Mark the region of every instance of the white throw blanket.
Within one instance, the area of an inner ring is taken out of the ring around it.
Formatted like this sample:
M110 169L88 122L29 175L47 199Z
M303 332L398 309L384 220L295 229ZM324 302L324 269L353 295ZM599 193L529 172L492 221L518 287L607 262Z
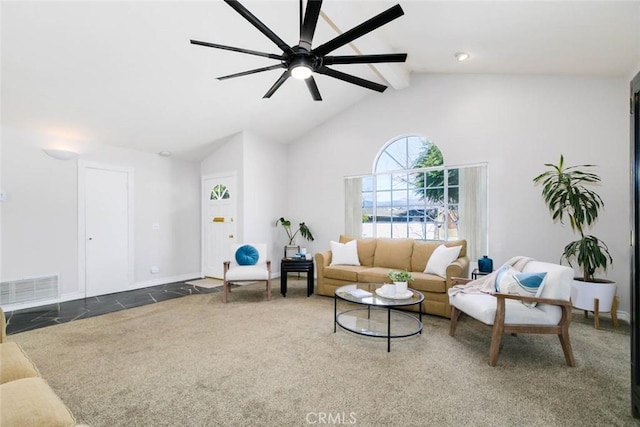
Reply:
M475 294L484 293L491 293L495 292L495 279L497 274L497 270L490 274L464 284L452 286L448 291L449 296L452 297L460 293L471 293ZM534 260L532 258L521 256L516 256L507 261L504 265L508 265L518 271L522 271L528 262Z

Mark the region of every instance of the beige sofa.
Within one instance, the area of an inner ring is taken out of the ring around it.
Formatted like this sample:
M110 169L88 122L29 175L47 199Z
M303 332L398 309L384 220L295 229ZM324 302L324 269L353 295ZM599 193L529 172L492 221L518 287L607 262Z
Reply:
M27 356L19 345L6 339L6 323L4 313L0 307L0 426L5 427L22 426L39 427L77 426L76 420L70 411L41 376L36 366Z
M317 294L333 297L336 288L345 285L360 282L374 283L378 282L391 283L386 274L391 270L407 270L412 272L414 280L409 282L409 287L419 291L424 294L425 298L423 305L424 312L444 317L450 318L451 312L447 290L453 285L451 277L468 277L469 271L469 259L466 254L466 240L444 242L445 246L462 246L458 259L447 266L445 278L432 274L424 273L429 258L436 248L444 243L440 241L428 241L409 239L369 238L357 239L357 249L360 265L339 265L331 266L332 256L331 250L315 254L317 274ZM355 238L341 235L338 242L345 243Z

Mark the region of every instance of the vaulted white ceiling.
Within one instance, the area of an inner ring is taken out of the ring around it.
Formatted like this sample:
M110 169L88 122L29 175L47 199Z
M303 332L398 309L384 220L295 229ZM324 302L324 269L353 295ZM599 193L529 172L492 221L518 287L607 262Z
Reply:
M275 53L281 53L273 43L222 1L129 1L1 2L1 125L28 129L79 142L94 142L154 152L168 150L181 157L195 159L209 151L219 140L245 129L277 142L288 143L367 97L385 97L378 93L322 75L314 76L324 101L314 103L304 83L290 79L269 99L261 98L282 73L281 69L223 81L214 77L276 64L271 59L192 45L188 41L193 39ZM405 15L332 53L338 54L407 52L406 64L344 65L335 69L391 86L388 90L410 90L410 73L499 73L604 76L627 77L640 62L640 1L591 1L400 1ZM314 39L315 47L392 6L398 1L356 1L326 0ZM241 3L291 46L298 43L299 5L297 0L273 1L245 1ZM453 54L460 51L470 52L470 60L458 63Z

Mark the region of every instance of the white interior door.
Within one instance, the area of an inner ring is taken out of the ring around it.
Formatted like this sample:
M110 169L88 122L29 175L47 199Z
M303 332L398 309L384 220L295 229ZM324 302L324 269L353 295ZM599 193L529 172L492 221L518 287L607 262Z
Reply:
M202 184L202 195L203 217L202 232L203 250L202 269L205 276L217 278L223 278L223 262L229 259L231 247L236 241L236 204L237 194L235 187L235 176L203 177Z
M129 232L129 203L128 172L124 170L115 170L87 167L84 171L85 275L85 288L86 296L96 296L126 290L129 285L129 261L130 257Z

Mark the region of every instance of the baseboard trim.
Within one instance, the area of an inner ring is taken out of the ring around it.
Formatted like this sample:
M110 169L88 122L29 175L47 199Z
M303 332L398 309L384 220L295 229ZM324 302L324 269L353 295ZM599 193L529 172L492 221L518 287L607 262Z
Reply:
M203 277L201 272L194 273L191 273L168 277L164 277L145 281L137 282L117 292L124 292L149 287L162 285L171 283L187 281L196 279L200 279ZM81 299L85 298L85 292L74 292L62 295L58 298L47 300L7 305L3 305L2 309L7 312L43 306Z
M629 313L622 311L616 311L618 319L619 320L625 321L625 322L630 324L631 322L631 318Z
M25 309L32 308L65 302L79 299L83 299L85 297L84 293L79 292L75 292L62 295L58 298L48 300L44 300L38 301L15 304L3 305L2 308L5 312L8 312Z

